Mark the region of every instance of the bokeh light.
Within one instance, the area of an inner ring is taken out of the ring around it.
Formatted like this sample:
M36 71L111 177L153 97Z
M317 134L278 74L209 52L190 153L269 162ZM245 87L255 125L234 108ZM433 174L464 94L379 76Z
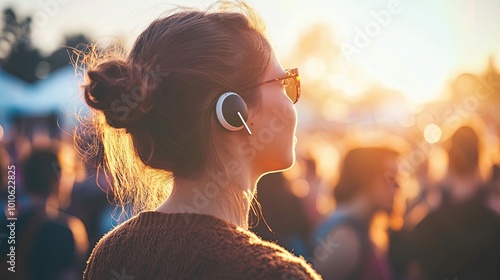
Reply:
M424 133L424 137L427 142L432 144L438 142L441 138L442 133L441 128L437 125L432 123L425 126Z

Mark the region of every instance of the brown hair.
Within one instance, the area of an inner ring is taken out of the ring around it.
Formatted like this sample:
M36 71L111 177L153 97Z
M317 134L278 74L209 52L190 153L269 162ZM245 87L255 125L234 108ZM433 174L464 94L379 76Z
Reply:
M398 152L387 148L379 147L364 147L350 150L345 157L342 164L338 182L334 190L334 196L337 203L343 203L347 202L369 188L375 177L380 175L384 175L386 168L383 162L388 159L397 158Z
M237 91L251 108L260 104L260 95L257 89L242 91L241 89L261 79L270 62L273 50L265 37L263 23L249 6L240 2L234 3L221 1L204 11L183 9L163 18L155 20L140 34L127 57L110 56L95 60L96 55L86 60L91 62L87 67L86 77L87 83L83 86L85 101L93 109L92 128L104 149L104 165L114 181L114 194L122 205L133 201L135 210L149 209L161 203L169 193L164 180L171 177L189 178L199 176L207 171L208 167L224 170L223 164L225 153L224 142L220 136L223 129L216 121L215 106L218 95L228 91Z
M449 169L452 174L460 176L469 175L474 174L478 169L479 164L480 144L479 138L475 131L470 126L462 126L455 131L450 140L451 146L448 151L449 163Z

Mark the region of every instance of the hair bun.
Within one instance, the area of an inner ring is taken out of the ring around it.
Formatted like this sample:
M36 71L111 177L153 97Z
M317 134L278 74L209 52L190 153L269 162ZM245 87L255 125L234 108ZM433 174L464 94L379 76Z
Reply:
M86 103L91 107L103 112L109 125L116 128L125 128L129 130L136 124L138 120L142 119L151 107L151 93L146 85L147 81L147 77L141 74L141 69L137 66L131 65L125 61L115 59L99 64L95 69L87 71L87 83L84 87L84 95Z

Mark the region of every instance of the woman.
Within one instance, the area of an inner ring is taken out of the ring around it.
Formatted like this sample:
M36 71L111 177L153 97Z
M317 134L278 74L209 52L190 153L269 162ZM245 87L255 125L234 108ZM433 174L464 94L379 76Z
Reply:
M85 101L95 111L94 126L102 141L106 166L115 183L114 194L121 202L132 202L136 210L144 210L103 237L93 250L84 273L84 279L100 279L114 277L134 277L138 279L316 279L320 278L303 259L292 256L288 251L274 244L263 241L248 230L248 214L258 180L263 174L288 168L294 163L294 138L297 120L294 105L300 94L298 70L284 71L263 33L260 22L250 8L241 3L230 9L228 3L222 2L207 11L184 10L154 21L137 39L130 53L125 59L113 58L89 67L87 74L88 82L84 87ZM169 179L174 184L167 199Z
M369 236L369 228L375 213L379 211L391 212L396 188L398 188L396 181L398 152L390 149L379 147L355 148L348 152L343 161L338 183L334 190L334 194L337 205L335 213L324 222L318 229L314 237L314 244L316 244L314 251L317 270L327 279L362 280L366 279L375 280L388 280L392 279L388 263L385 257L377 252L373 243Z

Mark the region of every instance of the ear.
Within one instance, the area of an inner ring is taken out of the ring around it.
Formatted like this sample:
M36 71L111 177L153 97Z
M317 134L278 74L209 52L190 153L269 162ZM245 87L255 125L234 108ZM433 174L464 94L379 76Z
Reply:
M246 122L248 118L248 109L246 104L244 100L237 93L233 92L226 92L219 97L216 104L216 113L219 123L226 129L230 131L238 131L242 129L242 128L246 128L247 132L251 135L251 131Z

